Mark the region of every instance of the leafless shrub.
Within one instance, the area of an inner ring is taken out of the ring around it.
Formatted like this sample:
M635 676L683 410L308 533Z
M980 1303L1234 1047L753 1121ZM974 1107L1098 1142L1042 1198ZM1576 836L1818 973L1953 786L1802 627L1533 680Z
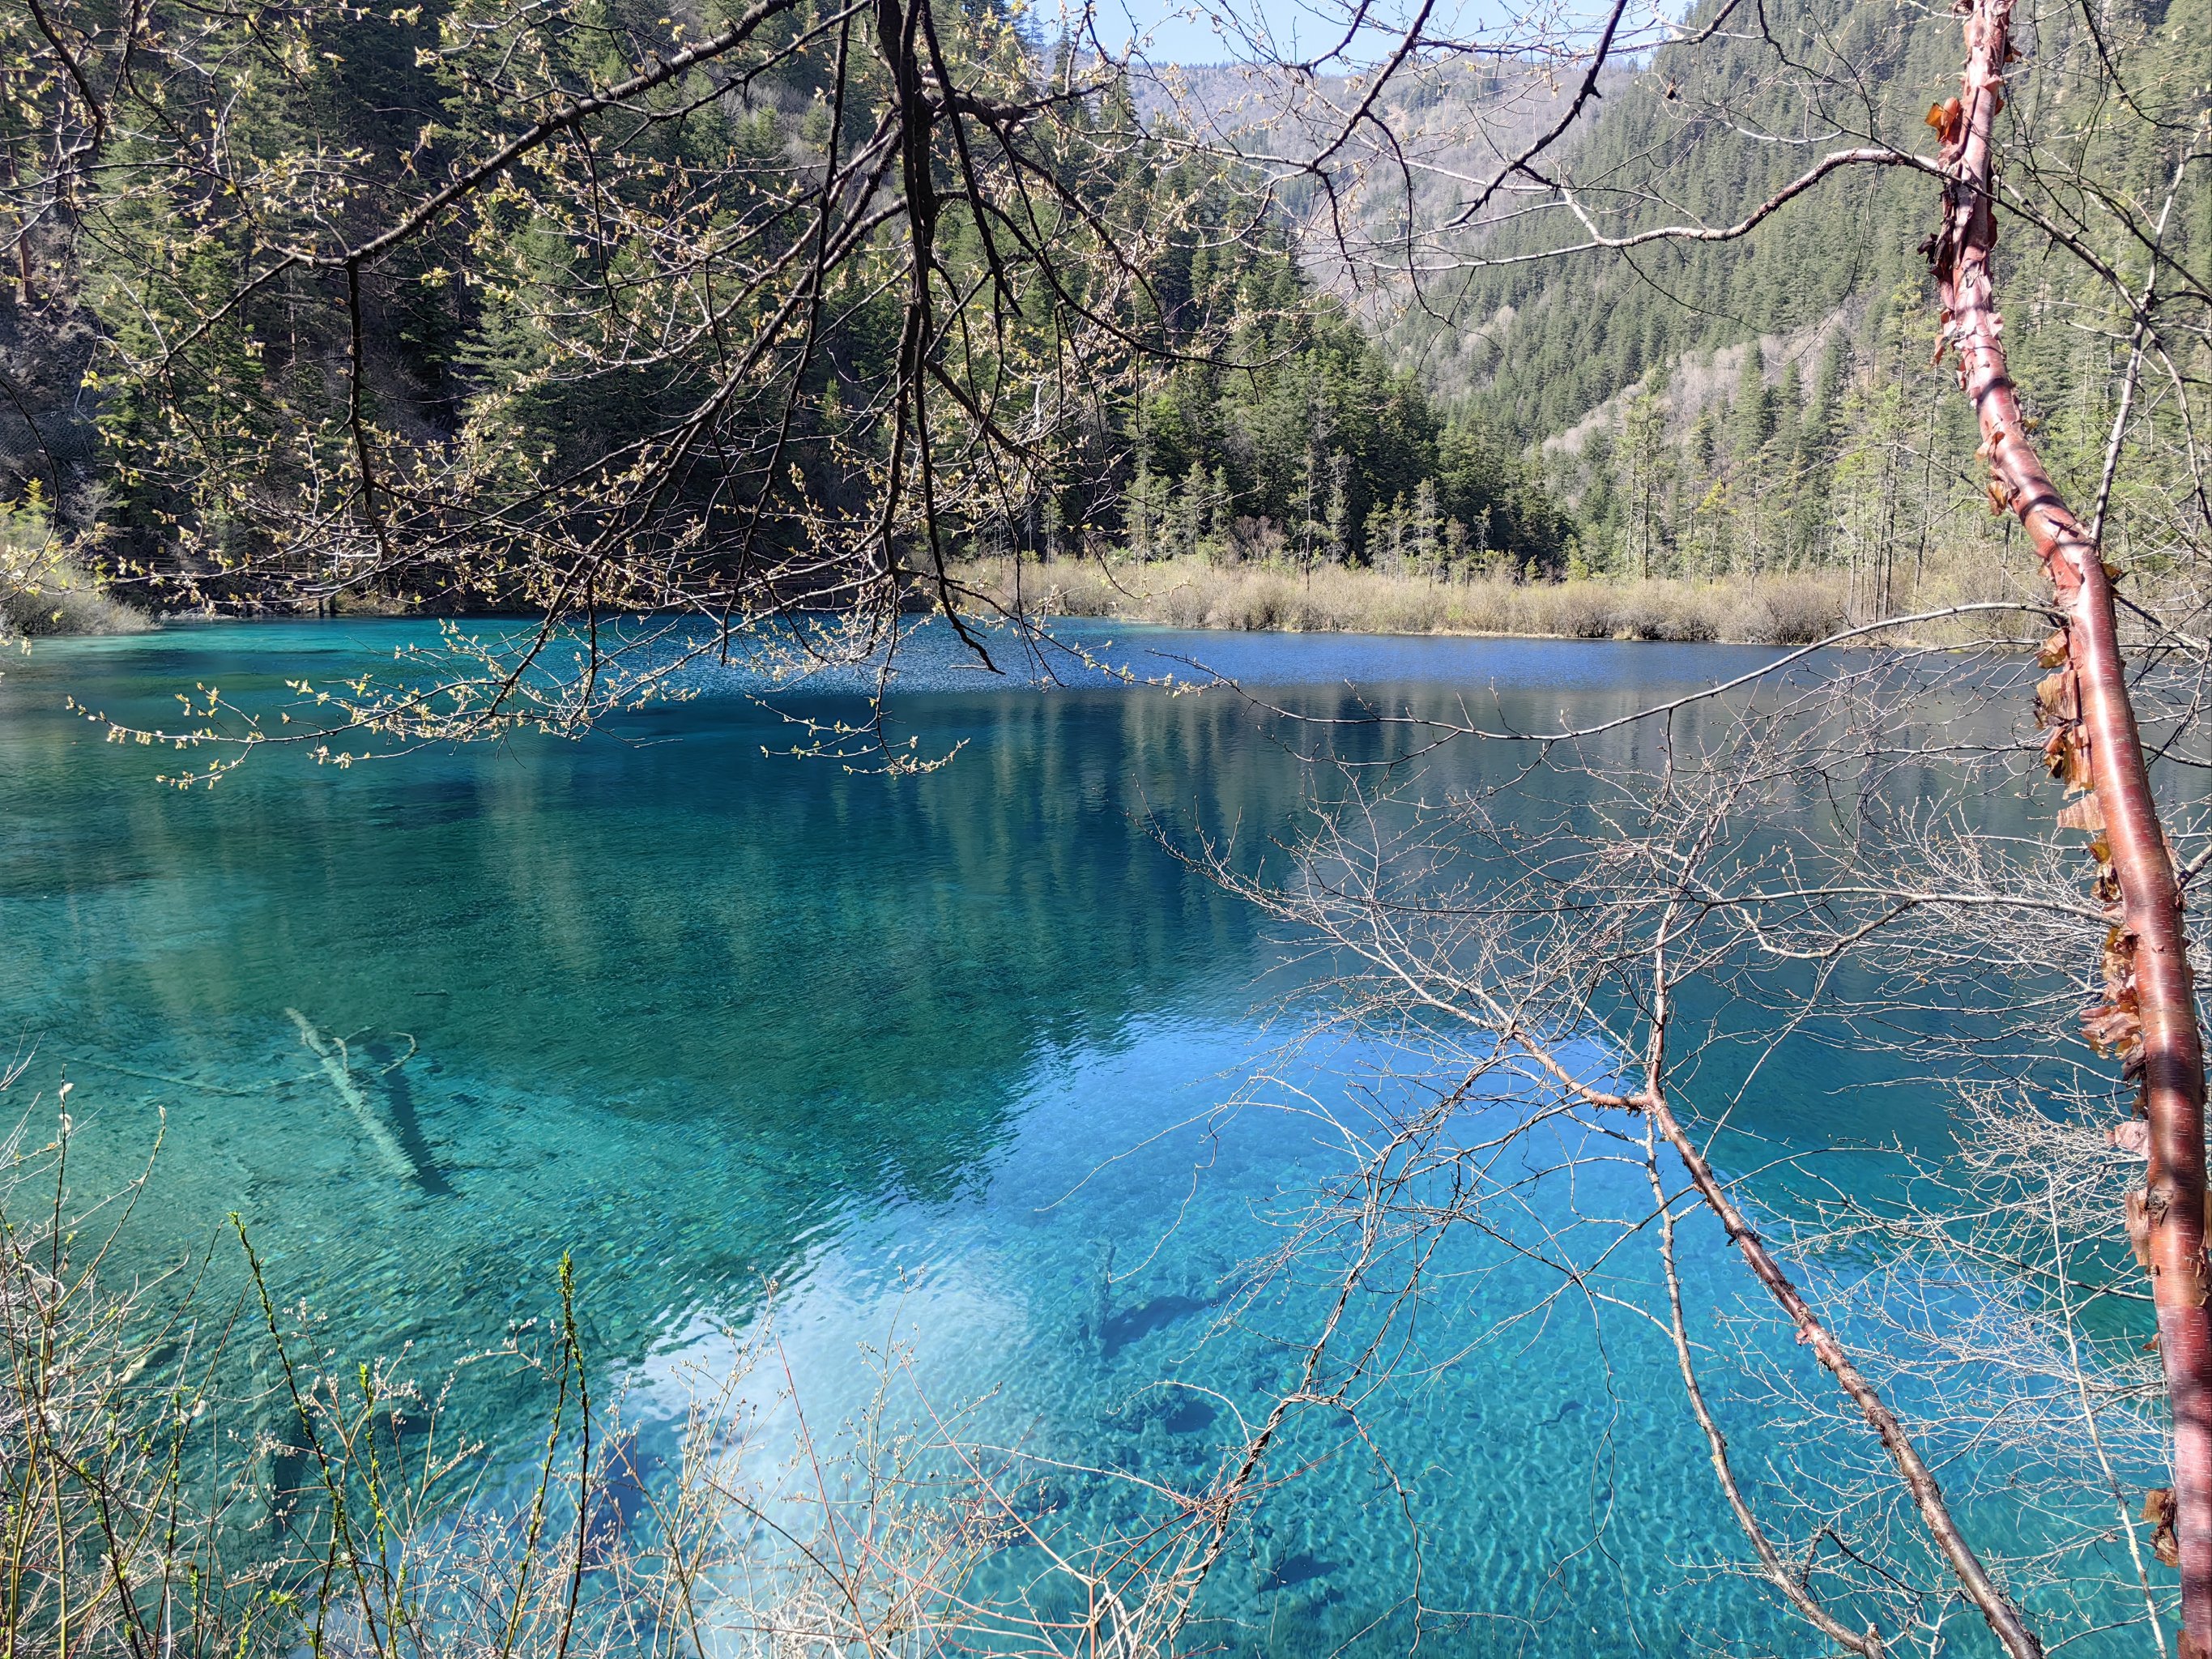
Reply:
M1267 874L1203 843L1191 855L1342 963L1316 1016L1328 1053L1362 1054L1357 1114L1324 1111L1310 1085L1284 1103L1340 1140L1346 1159L1288 1228L1277 1272L1341 1289L1313 1347L1316 1387L1285 1396L1285 1415L1373 1403L1436 1319L1452 1236L1479 1236L1557 1277L1518 1322L1534 1330L1562 1303L1670 1330L1688 1404L1750 1553L1705 1570L1755 1576L1837 1644L1869 1655L1942 1641L1956 1622L1987 1623L2014 1653L2171 1616L2171 1527L2139 1519L2165 1451L2161 1390L2121 1203L2143 1135L2114 1111L2078 1046L2079 984L2052 966L2081 961L2110 922L2070 882L2065 849L2002 827L2027 754L2003 711L2021 678L2003 655L1893 651L1571 731L1516 732L1505 720L1354 718L1416 754L1444 742L1540 744L1547 763L1492 789L1433 793L1406 769L1344 763L1315 793L1312 830ZM1901 1083L1949 1086L1959 1155L1864 1147L1850 1166L1771 1147L1734 1121L1751 1104L1770 1121L1792 1110L1769 1063L1783 1048L1881 1056ZM1685 1290L1674 1241L1706 1211L1749 1273L1718 1331ZM2196 707L2195 667L2144 678L2137 693L2153 728ZM1711 1405L1721 1377L1734 1413L1757 1402L1760 1440L1734 1444ZM2179 848L2203 848L2202 815L2176 823ZM1638 1169L1649 1202L1624 1199L1618 1173Z
M1329 566L1304 570L1278 563L1244 563L1226 568L1193 559L1140 562L1064 562L1023 568L1023 593L1047 613L1074 617L1117 616L1190 628L1322 632L1500 634L1592 639L1623 638L1802 644L1828 637L1842 627L1842 578L1784 572L1725 584L1578 580L1522 582L1496 575L1446 581ZM1014 592L1012 566L1001 560L959 566L960 580L1009 604Z
M1799 645L1814 642L1841 631L1844 625L1842 597L1834 580L1804 575L1785 575L1748 585L1743 592L1747 619L1741 626L1741 637L1761 644Z
M1042 1474L1115 1481L1114 1471L1039 1470L1017 1450L992 1449L916 1388L896 1349L878 1353L873 1395L849 1421L811 1426L763 1320L641 1396L593 1401L565 1261L551 1326L525 1329L434 1391L410 1379L404 1355L360 1364L325 1349L305 1310L283 1311L241 1228L249 1285L241 1300L210 1308L182 1295L186 1277L111 1283L135 1191L80 1212L68 1200L69 1120L49 1141L31 1146L20 1127L0 1154L0 1349L9 1385L0 1399L0 1597L10 1642L74 1656L339 1654L404 1659L654 1654L1146 1655L1168 1651L1200 1580L1191 1504L1154 1501L1152 1517L1115 1536L1085 1536L1034 1500ZM471 1366L520 1366L541 1377L550 1405L539 1459L519 1487L485 1445L454 1434L451 1409Z

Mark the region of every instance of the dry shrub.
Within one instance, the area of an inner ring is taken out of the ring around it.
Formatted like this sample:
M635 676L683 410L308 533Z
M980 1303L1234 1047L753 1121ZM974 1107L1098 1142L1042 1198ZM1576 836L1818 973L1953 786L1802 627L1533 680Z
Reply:
M1186 581L1169 586L1153 603L1152 608L1158 612L1158 619L1177 627L1200 629L1211 625L1206 594L1195 582ZM1125 610L1119 614L1130 615L1131 611Z
M0 1140L0 1626L17 1650L88 1659L271 1659L312 1651L336 1659L628 1659L682 1651L751 1659L833 1654L1046 1656L1084 1651L1149 1659L1173 1650L1207 1540L1200 1507L1153 1505L1131 1536L1091 1537L1054 1518L1036 1466L951 1439L947 1414L917 1395L896 1351L879 1353L873 1399L838 1430L814 1434L775 1376L771 1337L759 1323L645 1389L653 1415L626 1421L623 1401L590 1401L565 1261L551 1321L473 1360L537 1371L549 1414L530 1491L506 1486L513 1455L453 1437L445 1390L425 1391L389 1361L354 1365L324 1345L306 1310L281 1310L240 1225L235 1241L250 1269L244 1297L210 1307L193 1301L191 1263L162 1284L129 1281L112 1254L132 1196L76 1211L66 1200L67 1117L45 1145ZM980 1593L986 1562L1018 1573L1005 1595Z
M1264 573L1253 580L1225 587L1211 614L1210 625L1252 631L1288 630L1301 617L1296 599L1279 579Z
M1221 565L1186 558L1158 562L1071 561L1016 568L1006 559L974 562L956 570L956 580L994 604L1067 617L1115 617L1182 628L1256 631L1503 635L1571 638L1801 644L1827 637L1844 626L1846 585L1840 574L1782 572L1704 584L1667 579L1618 582L1588 579L1524 583L1499 574L1464 581L1432 580L1326 565L1304 571L1260 562Z
M1752 585L1743 597L1738 636L1757 643L1792 645L1809 643L1834 635L1845 625L1844 584L1835 576L1798 574L1773 576Z
M1616 594L1604 585L1584 581L1565 584L1550 599L1548 620L1552 625L1542 631L1581 639L1608 639L1613 637L1621 626Z

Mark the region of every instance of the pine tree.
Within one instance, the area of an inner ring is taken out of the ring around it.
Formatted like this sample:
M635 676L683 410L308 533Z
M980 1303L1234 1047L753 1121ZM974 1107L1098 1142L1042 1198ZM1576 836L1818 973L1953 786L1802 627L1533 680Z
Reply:
M1441 572L1442 526L1437 507L1437 493L1433 479L1424 477L1417 486L1407 519L1406 554L1414 573L1433 581Z
M1663 382L1659 382L1631 401L1624 412L1620 455L1623 491L1627 508L1627 562L1641 579L1651 577L1664 532L1662 502L1668 486L1667 411Z
M1187 556L1197 555L1211 530L1211 478L1202 462L1193 460L1175 504L1174 553Z
M1135 472L1126 501L1124 514L1127 546L1138 558L1147 559L1155 556L1153 540L1158 522L1152 510L1152 498L1154 484L1147 455L1140 451Z
M1755 461L1773 432L1773 411L1770 392L1765 379L1762 349L1755 340L1744 347L1737 388L1733 402L1736 458L1741 461Z
M1350 541L1351 509L1348 492L1349 458L1342 449L1331 453L1328 466L1329 483L1326 518L1327 550L1330 563L1340 566L1348 562L1352 550Z
M1795 356L1784 363L1779 384L1770 403L1772 448L1783 471L1777 476L1787 476L1787 470L1797 464L1803 400L1801 369Z

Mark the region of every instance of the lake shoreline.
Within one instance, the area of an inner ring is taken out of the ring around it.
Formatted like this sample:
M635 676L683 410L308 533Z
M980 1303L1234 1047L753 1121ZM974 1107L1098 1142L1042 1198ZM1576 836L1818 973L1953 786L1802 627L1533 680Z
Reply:
M1217 631L1355 634L1795 646L1812 644L1840 633L1857 619L1846 574L1837 572L1765 573L1704 583L1668 578L1518 581L1503 574L1444 581L1328 565L1301 571L1270 565L1217 565L1196 557L1156 562L1015 562L1003 557L961 562L949 573L956 586L1005 611L1105 619ZM2013 637L2008 617L1986 612L1898 632L1896 638L1914 644L1970 644ZM1947 591L1902 609L1917 613L1985 597Z
M1585 577L1526 581L1496 574L1455 580L1389 574L1369 568L1320 566L1304 572L1273 564L1224 565L1194 557L1162 561L1014 561L1001 557L957 562L947 572L955 591L979 610L1041 619L1091 619L1220 632L1803 646L1835 636L1860 619L1844 573L1764 572L1717 581ZM100 636L223 621L299 621L313 612L278 607L239 617L144 612L78 581L64 605L43 611L30 627L0 617L0 630L46 638ZM1981 613L1885 633L1889 642L1935 647L2017 642L2003 613ZM406 617L537 618L526 611L433 610L363 599L322 611L331 620ZM1954 591L1950 585L1890 611L1917 614L1995 596ZM939 609L934 586L917 582L909 597L917 612Z

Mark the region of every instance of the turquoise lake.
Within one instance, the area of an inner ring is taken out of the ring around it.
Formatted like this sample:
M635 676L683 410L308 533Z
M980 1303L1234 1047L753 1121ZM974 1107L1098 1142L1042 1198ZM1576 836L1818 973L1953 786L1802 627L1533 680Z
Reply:
M1226 1329L1215 1321L1237 1266L1270 1244L1273 1207L1340 1154L1290 1115L1212 1109L1310 1063L1315 1090L1343 1086L1319 1060L1276 1058L1312 960L1173 854L1201 835L1262 846L1299 816L1311 738L1223 692L995 682L927 637L910 651L894 705L899 729L951 763L906 779L779 755L793 732L741 672L700 674L697 696L572 742L536 736L334 768L272 744L214 790L179 793L153 781L174 756L107 742L64 698L127 721L174 723L174 695L205 683L246 706L275 709L286 681L388 669L422 624L355 622L190 627L138 639L46 643L1 665L0 1047L30 1055L9 1106L71 1082L78 1194L120 1184L166 1133L127 1246L136 1270L204 1251L218 1291L239 1288L225 1214L244 1217L281 1297L310 1304L343 1355L399 1354L428 1376L551 1306L555 1262L572 1254L597 1395L625 1395L648 1440L686 1365L711 1367L767 1310L816 1423L840 1419L866 1397L869 1347L896 1346L930 1397L1051 1458L1188 1480L1218 1460L1238 1409L1263 1408L1295 1365L1296 1299ZM1207 1644L1232 1654L1406 1653L1418 1565L1425 1650L1472 1654L1817 1651L1762 1590L1696 1570L1742 1556L1663 1341L1651 1328L1565 1303L1538 1328L1501 1325L1552 1287L1539 1271L1469 1246L1433 1352L1371 1407L1380 1445L1332 1455L1267 1500L1203 1601ZM1092 631L1096 649L1147 676L1199 661L1308 714L1486 696L1526 721L1618 713L1769 659L1755 648ZM1822 1054L1779 1057L1752 1131L1786 1146L1943 1137L1939 1108ZM498 1450L526 1455L543 1404L518 1383L461 1390L453 1407ZM346 1041L389 1133L378 1140L332 1092L290 1012ZM1692 1290L1731 1306L1746 1295L1741 1272L1702 1218L1684 1231ZM1425 789L1504 776L1527 755L1468 744L1424 761ZM1067 1525L1121 1522L1123 1498L1073 1482ZM836 684L781 693L781 707L835 718L854 706ZM1755 1456L1760 1423L1715 1382L1729 1431ZM1638 1183L1596 1176L1585 1201L1632 1209Z

